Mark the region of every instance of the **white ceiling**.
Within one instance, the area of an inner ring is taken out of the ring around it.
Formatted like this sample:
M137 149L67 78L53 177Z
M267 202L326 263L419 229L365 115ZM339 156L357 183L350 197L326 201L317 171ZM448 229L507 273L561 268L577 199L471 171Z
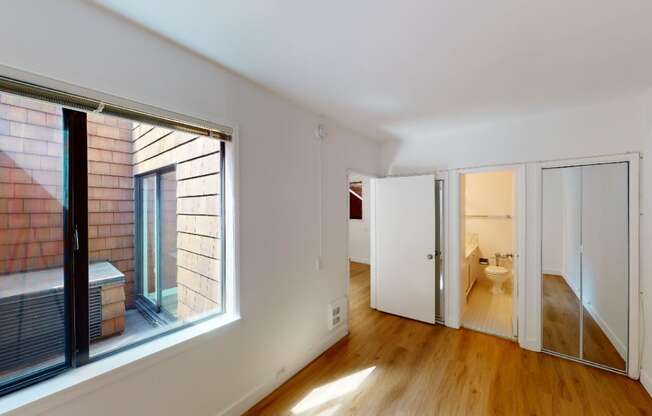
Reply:
M536 112L642 90L652 85L652 0L335 0L222 0L96 0L103 6L250 79L370 137L408 139L428 137L443 130L523 113Z

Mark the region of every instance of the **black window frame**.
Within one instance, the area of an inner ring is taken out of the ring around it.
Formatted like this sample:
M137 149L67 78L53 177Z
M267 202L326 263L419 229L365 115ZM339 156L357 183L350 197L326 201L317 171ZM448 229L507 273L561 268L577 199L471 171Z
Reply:
M63 207L64 283L64 304L65 358L64 362L34 371L24 375L10 377L5 381L0 382L0 397L4 396L54 377L68 371L153 341L157 339L216 317L226 312L226 244L225 161L225 141L218 136L210 139L220 140L220 190L219 194L220 208L219 216L221 255L220 261L221 305L220 309L194 320L180 322L164 330L109 351L90 357L89 314L89 277L88 270L89 260L88 215L88 155L87 112L62 106L63 119L62 140L63 151L64 197L67 205ZM134 179L140 176L152 174L148 172L141 175L135 175ZM134 216L138 215L135 207ZM134 188L134 201L136 196Z

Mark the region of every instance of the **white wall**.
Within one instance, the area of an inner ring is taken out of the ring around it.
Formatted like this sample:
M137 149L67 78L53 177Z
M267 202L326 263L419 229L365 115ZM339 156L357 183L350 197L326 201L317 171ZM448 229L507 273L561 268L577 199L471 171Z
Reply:
M465 213L467 217L465 221L465 233L477 233L481 256L490 259L494 258L496 253L504 254L513 253L513 238L512 219L486 218L469 218L470 215L513 216L513 175L511 171L499 171L495 172L472 173L465 174ZM510 263L502 259L501 265L508 267Z
M563 210L564 206L561 171L557 169L544 171L542 181L543 190L542 213L542 269L544 273L558 275L563 275L563 220L564 222Z
M363 216L362 220L355 220L349 219L349 243L348 247L349 253L349 258L354 261L362 263L369 264L370 254L370 231L369 224L370 202L369 194L370 186L370 178L359 174L351 173L348 180L351 182L362 181L363 202L362 206Z
M641 152L644 158L641 163L641 207L644 214L652 202L652 193L648 190L652 181L652 171L646 159L652 155L652 89L639 94L627 95L609 100L533 115L515 115L482 125L468 126L443 131L437 135L402 144L389 144L383 147L383 159L386 170L394 174L416 173L483 165L508 164L612 154L636 151ZM524 293L523 301L528 308L532 308L539 304L534 287L539 284L539 271L535 256L527 254L535 252L538 242L533 239L534 233L528 233L526 258L527 266L526 287L519 288L519 293ZM536 212L539 201L536 170L533 164L529 162L527 169L528 202L525 225L529 231L538 227ZM642 380L652 388L652 331L645 331ZM525 326L522 335L527 343L537 339L540 328L535 313L531 309L525 316L518 316ZM640 237L641 242L640 253L646 253L652 249L652 220L650 215L641 216ZM646 293L652 289L652 256L641 255L641 289ZM652 296L644 295L643 300L648 324L652 318Z
M79 385L14 414L29 415L40 411L51 416L141 414L214 416L231 407L232 414L242 411L344 332L330 333L327 328L327 303L346 295L347 279L346 169L378 174L379 146L262 89L193 54L187 52L94 8L89 4L70 0L53 2L27 0L3 8L0 29L0 63L78 85L212 121L235 125L239 134L240 278L241 320L222 331L204 336L190 348L177 348L163 361L148 360L135 371L119 371L102 376L96 383ZM323 144L323 209L320 210L319 142L314 139L314 129L319 122L326 122L330 134ZM314 263L320 247L319 211L323 211L323 270L317 272Z

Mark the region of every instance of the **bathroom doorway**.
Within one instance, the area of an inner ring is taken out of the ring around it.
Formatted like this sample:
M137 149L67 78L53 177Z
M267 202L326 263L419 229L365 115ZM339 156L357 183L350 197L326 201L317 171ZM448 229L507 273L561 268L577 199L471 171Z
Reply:
M515 339L517 335L517 324L518 250L519 243L518 232L518 199L516 193L518 186L518 170L508 168L464 172L460 174L460 265L459 274L461 327L509 339Z

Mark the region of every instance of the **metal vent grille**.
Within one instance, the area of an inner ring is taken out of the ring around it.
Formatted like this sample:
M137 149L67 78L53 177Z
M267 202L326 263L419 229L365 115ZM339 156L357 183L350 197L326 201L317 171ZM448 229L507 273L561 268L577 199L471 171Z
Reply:
M89 287L89 336L91 342L102 337L102 330L101 326L102 320L102 310L101 287Z
M43 293L15 296L0 302L0 372L16 369L26 365L33 365L43 361L63 356L65 349L65 332L64 295L62 290L54 290Z

